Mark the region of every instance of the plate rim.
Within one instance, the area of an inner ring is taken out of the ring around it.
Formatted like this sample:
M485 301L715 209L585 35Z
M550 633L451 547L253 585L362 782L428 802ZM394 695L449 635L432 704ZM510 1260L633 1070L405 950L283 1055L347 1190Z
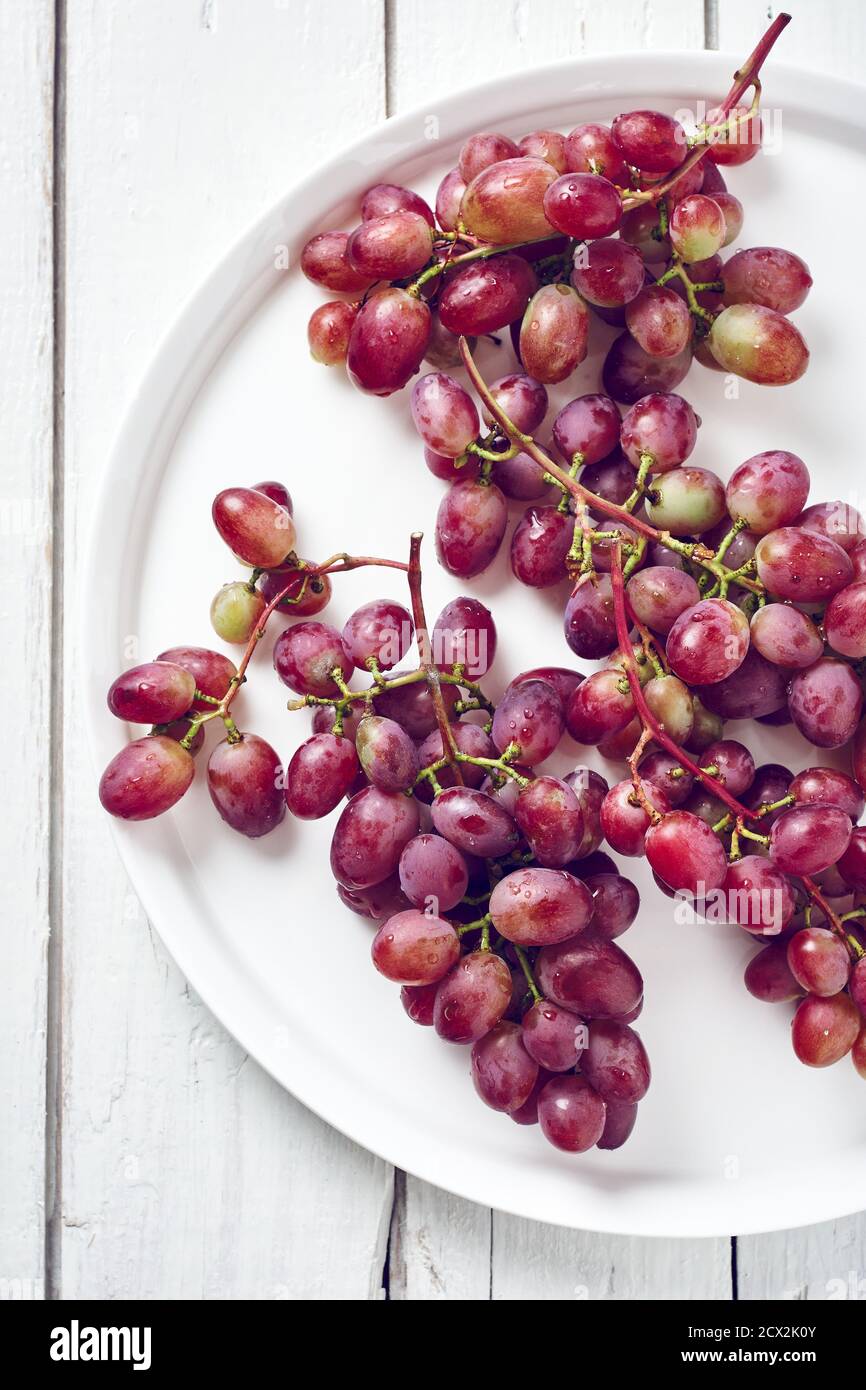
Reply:
M697 81L726 81L723 71L740 60L730 53L704 49L594 54L564 59L474 83L438 100L428 100L373 127L294 184L261 215L251 221L179 307L123 411L123 421L99 478L77 601L78 670L82 688L87 745L95 773L118 748L113 723L106 718L100 662L83 660L94 633L87 609L87 593L102 592L106 560L100 537L113 536L115 553L129 530L130 512L146 482L154 489L168 462L172 443L220 356L285 273L274 266L272 230L283 214L364 152L417 125L433 108L443 121L471 103L469 125L477 125L477 111L508 91L515 114L524 109L515 95L538 83L546 92L544 104L557 104L561 79L574 74L576 103L591 94L642 92L668 99L682 68L683 88L688 93ZM324 1097L301 1076L305 1064L286 1049L280 1066L262 1036L262 1021L234 997L220 946L210 960L174 926L165 891L177 871L167 866L159 880L160 842L172 836L170 815L148 824L159 832L139 840L142 828L108 818L113 840L133 887L168 953L217 1020L277 1082L327 1123L376 1156L462 1198L491 1207L490 1194L462 1180L460 1172L419 1144L381 1141L341 1113L333 1092ZM519 1217L600 1233L686 1239L759 1233L791 1226L776 1210L768 1192L767 1217L720 1227L717 1209L710 1218L662 1227L658 1220L612 1219L609 1200L601 1221L592 1214L592 1188L585 1186L586 1211L540 1211L538 1203L496 1199L495 1208ZM862 129L866 85L772 59L772 73L782 87L808 81L792 103ZM797 1227L854 1214L863 1209L863 1192L838 1198L839 1184L825 1203L815 1202ZM122 593L130 588L128 563L123 566L124 585L112 586L100 644L105 647L119 630ZM420 146L417 132L403 135L404 159ZM164 451L158 467L146 461L147 452L158 447ZM131 478L123 471L131 454L140 458ZM125 508L123 528L117 525L118 497ZM272 265L259 263L267 242ZM227 282L235 287L227 299Z

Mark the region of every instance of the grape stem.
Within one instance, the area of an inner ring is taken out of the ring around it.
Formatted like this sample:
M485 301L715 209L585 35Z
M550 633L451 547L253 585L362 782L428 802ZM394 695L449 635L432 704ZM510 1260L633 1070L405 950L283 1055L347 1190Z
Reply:
M704 158L711 147L725 132L730 124L725 119L748 90L753 87L760 93L759 73L776 41L791 19L790 15L783 12L774 19L750 55L734 75L733 85L719 108L716 124L701 131L701 143L695 145L688 157L662 182L647 189L630 190L623 199L623 209L627 211L648 202L657 202L666 195L682 176Z
M509 418L493 395L478 368L466 338L460 336L459 348L464 365L475 389L487 408L488 412L512 442L528 455L543 472L549 474L557 485L584 506L588 506L619 522L626 531L636 532L643 538L657 542L693 561L727 584L735 581L760 596L765 592L761 583L726 567L716 559L714 552L700 542L685 543L636 516L624 508L589 491L546 453L531 435L521 432Z
M408 568L408 580L420 667L427 681L442 741L443 753L452 770L456 783L461 786L465 785L460 765L459 752L448 717L441 690L440 673L431 658L431 647L423 602L421 583L420 552L422 533L413 531L410 540L410 558Z

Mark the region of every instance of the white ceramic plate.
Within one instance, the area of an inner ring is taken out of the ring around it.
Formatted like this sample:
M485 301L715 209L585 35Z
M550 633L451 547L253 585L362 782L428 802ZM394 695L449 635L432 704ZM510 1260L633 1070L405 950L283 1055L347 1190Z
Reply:
M121 855L153 923L195 988L248 1051L301 1100L356 1141L406 1169L468 1198L546 1222L620 1233L696 1236L794 1226L850 1213L866 1205L866 1093L847 1060L825 1073L802 1068L790 1052L788 1009L757 1004L740 983L752 947L735 928L678 925L640 862L628 863L645 903L625 942L646 976L646 1005L639 1027L652 1056L655 1078L631 1142L621 1151L570 1158L481 1104L470 1085L468 1054L407 1021L396 993L369 965L370 928L337 901L326 858L333 820L308 825L289 821L259 843L234 835L212 812L202 774L176 812L156 822L113 826ZM214 645L207 610L214 590L238 571L210 523L210 499L223 486L281 476L293 492L301 553L318 557L341 549L403 557L412 528L431 531L442 487L423 466L404 393L385 402L356 393L339 373L312 364L306 350L306 317L322 297L297 271L279 268L314 231L355 223L360 192L383 177L432 192L468 132L489 127L517 135L542 125L563 128L648 104L675 111L724 94L736 60L712 53L652 54L569 62L472 89L429 109L392 120L292 192L243 237L185 308L140 388L110 463L91 541L88 592L100 591L103 613L97 630L87 617L87 667L82 671L95 761L102 768L124 736L105 710L105 689L123 666L181 642ZM818 497L853 496L861 461L853 415L861 384L862 335L845 271L866 181L864 89L769 61L764 87L771 132L783 149L731 172L729 184L747 206L742 245L783 244L807 257L817 284L797 319L811 344L813 365L801 383L776 391L741 384L731 400L723 377L695 366L682 389L705 420L693 460L723 475L760 448L789 447L808 460ZM489 685L494 694L521 667L570 660L561 631L562 595L536 595L510 578L504 556L470 588L494 607L502 642ZM241 726L262 733L287 757L308 733L308 715L285 713L285 691L270 669L270 634L236 707ZM336 580L332 622L381 592L404 598L400 575L365 571ZM811 761L787 732L752 725L747 739L763 760ZM430 539L425 547L428 613L463 589L436 565ZM569 385L568 396L597 388L600 354L611 334L600 327L593 355ZM481 354L489 378L513 367L508 341ZM844 217L825 216L819 204L842 185L851 203ZM587 758L573 749L554 764L557 770Z

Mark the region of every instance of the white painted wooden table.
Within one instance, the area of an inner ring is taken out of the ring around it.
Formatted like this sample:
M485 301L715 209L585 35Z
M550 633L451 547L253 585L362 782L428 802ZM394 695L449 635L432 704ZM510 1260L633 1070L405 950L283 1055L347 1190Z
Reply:
M111 845L78 727L71 645L83 550L98 477L132 391L182 302L235 237L304 171L387 114L484 77L576 53L624 49L721 47L745 55L768 19L766 0L502 0L20 0L0 0L0 306L0 425L5 745L0 766L5 827L0 842L4 903L0 973L0 1295L7 1297L376 1299L664 1299L866 1297L866 1217L748 1240L634 1240L563 1231L502 1215L448 1196L357 1148L305 1110L250 1061L191 992L146 922ZM860 79L866 54L866 11L858 0L788 0L794 20L779 56ZM94 626L100 622L99 593L89 595Z

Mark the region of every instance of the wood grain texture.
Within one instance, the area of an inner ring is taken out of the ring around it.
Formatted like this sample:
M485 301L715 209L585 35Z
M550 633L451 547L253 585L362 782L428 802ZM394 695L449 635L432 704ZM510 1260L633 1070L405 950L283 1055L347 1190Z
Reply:
M866 53L866 22L861 5L842 3L831 5L814 4L814 0L785 0L785 4L768 4L766 0L718 0L716 24L718 48L745 55L752 47L771 19L783 10L791 14L792 22L783 33L775 50L778 61L793 63L863 82Z
M54 1285L65 1297L366 1298L379 1296L391 1205L390 1167L336 1135L261 1072L191 993L145 920L120 867L95 795L95 776L76 731L74 701L67 701L65 746L62 1171ZM184 300L227 246L309 165L384 115L383 8L377 3L167 0L77 3L69 6L67 35L66 458L66 665L74 680L79 570L98 477L135 384ZM135 653L118 653L119 669Z
M8 811L0 841L0 880L3 886L2 955L0 959L0 1106L3 1134L2 1180L0 1184L0 1297L41 1298L43 1289L46 1118L47 953L49 929L52 716L52 553L51 538L53 451L52 160L54 75L54 20L51 0L36 0L26 10L5 0L0 5L0 201L3 211L3 253L0 257L0 459L0 554L3 600L0 610L0 644L4 653L3 708L7 731L3 759L3 800Z
M398 1185L393 1230L398 1236L399 1278L394 1278L394 1239L392 1235L392 1299L467 1298L521 1299L729 1297L731 1290L731 1247L727 1240L690 1242L637 1240L567 1231L496 1212L491 1213L409 1176ZM703 6L699 3L619 3L608 6L545 0L521 0L507 5L498 0L476 0L468 7L459 0L446 0L432 8L418 0L398 0L392 11L388 50L391 109L394 113L465 85L477 75L479 53L487 76L580 53L659 47L703 47L704 40Z

